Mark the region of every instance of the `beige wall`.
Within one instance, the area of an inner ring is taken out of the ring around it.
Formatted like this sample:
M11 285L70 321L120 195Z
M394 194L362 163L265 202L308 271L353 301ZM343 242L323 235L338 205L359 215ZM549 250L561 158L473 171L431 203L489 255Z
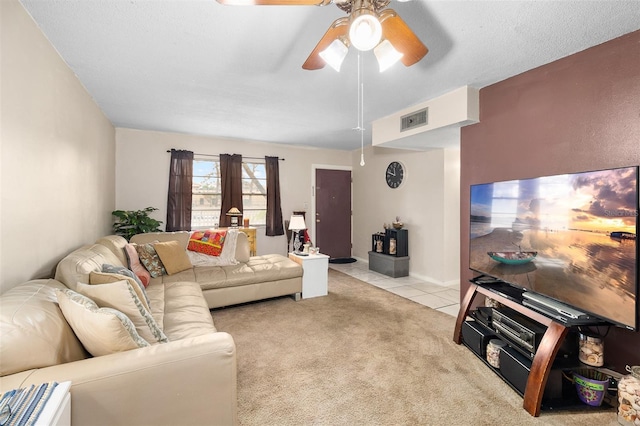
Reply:
M1 218L0 223L0 289L4 290L28 279L50 275L58 260L70 251L111 231L112 209L137 209L152 205L161 209L153 216L165 222L169 155L165 151L171 148L192 150L197 153L237 153L247 156L277 155L287 160L280 163L283 217L287 218L293 210L313 210L312 184L314 166L353 169L353 197L354 203L353 256L367 261L371 233L381 230L383 224L400 214L410 232L411 275L443 282L457 281L459 259L457 252L458 158L457 150L417 152L368 147L366 156L367 166L359 167L360 152L313 149L188 135L113 128L109 122L19 3L15 0L1 0L2 46L0 125L2 141L0 153ZM390 190L383 179L386 166L393 159L407 164L409 179L399 190ZM262 228L258 234L258 253L285 253L285 237L266 237ZM46 237L37 237L41 230Z
M109 232L112 221L111 216L115 199L115 130L69 68L63 61L17 0L1 0L0 4L1 34L1 96L0 127L1 147L0 290L4 291L26 280L50 275L58 260L71 250L92 241Z
M435 149L427 151L412 151L368 146L365 150L365 167L359 166L360 151L353 152L354 223L353 256L368 262L368 253L371 249L371 234L383 230L383 224L392 222L399 215L409 234L410 276L446 284L458 282L459 278L459 149ZM398 189L390 189L385 182L386 166L392 161L401 161L406 169L405 181Z
M116 133L116 205L118 209L135 210L150 206L159 208L152 216L163 221L163 230L166 220L168 177L170 154L165 151L172 148L190 150L197 154L239 154L252 157L275 156L286 159L280 163L280 176L282 211L283 218L288 219L293 210L302 210L311 211L312 195L312 164L320 164L346 167L351 165L351 156L343 151L294 147L283 145L225 139L173 133L146 131L117 128ZM258 246L258 254L275 253L286 254L287 246L286 236L267 237L262 226L257 232Z
M294 210L305 210L312 216L314 199L312 188L315 168L351 169L353 176L353 256L367 262L371 234L381 229L384 222L390 222L399 214L410 232L410 271L412 275L444 283L457 282L459 277L459 150L436 150L421 152L370 147L366 149L366 167L359 166L360 150L350 152L309 148L172 133L117 128L116 136L116 208L130 210L151 206L160 209L152 216L166 223L166 212L169 159L168 149L187 149L199 154L235 153L253 157L276 156L286 159L280 165L283 216L286 220ZM384 176L387 164L394 160L402 161L407 167L408 179L398 190L392 190L387 187ZM266 237L263 228L258 228L258 254L275 253L286 254L286 237ZM309 223L311 236L314 241L313 224Z

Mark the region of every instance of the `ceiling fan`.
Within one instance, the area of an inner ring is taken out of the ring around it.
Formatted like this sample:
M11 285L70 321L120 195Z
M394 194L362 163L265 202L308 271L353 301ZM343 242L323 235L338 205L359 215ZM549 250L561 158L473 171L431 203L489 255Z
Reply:
M357 50L366 51L373 49L381 72L400 60L407 67L419 62L428 52L427 48L394 10L386 8L391 0L217 0L220 4L233 5L310 5L325 6L333 3L349 15L334 21L301 67L308 70L318 70L329 64L338 72L350 46L353 45Z

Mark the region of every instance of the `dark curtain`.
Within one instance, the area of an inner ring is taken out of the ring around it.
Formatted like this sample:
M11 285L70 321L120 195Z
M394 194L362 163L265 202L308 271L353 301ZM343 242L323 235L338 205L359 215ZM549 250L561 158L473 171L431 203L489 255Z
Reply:
M221 176L222 198L219 227L227 227L231 226L231 217L225 214L232 208L235 207L242 212L243 210L242 185L242 156L238 154L228 155L230 154L220 154L220 166Z
M283 220L281 208L281 203L279 179L279 161L278 157L273 157L265 156L267 187L266 227L266 236L276 236L284 234Z
M192 194L193 159L195 154L190 151L171 149L170 171L167 210L166 231L187 231L191 230Z

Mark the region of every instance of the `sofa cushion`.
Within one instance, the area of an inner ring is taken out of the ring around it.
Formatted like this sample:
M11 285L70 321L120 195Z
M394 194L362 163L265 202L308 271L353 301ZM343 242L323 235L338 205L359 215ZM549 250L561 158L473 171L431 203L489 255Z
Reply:
M66 319L85 348L94 356L99 356L149 346L149 343L139 336L134 325L129 318L121 312L111 308L100 308L90 299L70 289L57 289L56 292L59 305Z
M81 294L86 296L92 300L100 307L106 307L115 309L126 315L133 323L139 335L149 343L162 342L168 342L167 338L153 318L147 306L141 300L136 293L133 286L127 280L124 280L106 284L92 285L81 283L77 283L77 291Z
M10 289L0 295L0 377L22 371L80 360L89 356L67 322L57 303L55 290L67 288L61 283L50 279L28 281Z
M127 245L127 241L124 237L117 235L108 235L97 240L96 243L104 246L107 248L119 259L120 263L126 266L127 264L127 259L123 248Z
M172 275L191 268L193 267L184 248L179 245L178 241L168 241L166 242L159 242L154 244L153 246L161 260L168 274Z
M246 263L240 263L236 265L217 267L202 267L194 268L196 276L196 281L199 283L203 290L216 288L237 286L296 278L302 277L302 268L298 264L284 256L276 254L269 255L254 256Z
M199 285L194 282L182 281L184 282L172 282L157 286L151 286L163 293L164 305L163 317L165 333L170 340L179 340L184 338L216 332L211 313L205 300Z
M178 241L179 245L186 250L189 240L190 232L186 231L175 231L173 232L153 232L147 233L137 234L131 237L130 242L140 245L141 244L170 241Z
M150 311L155 321L171 341L175 339L166 333L164 325L164 314L165 292L164 285L161 281L161 278L153 279L151 283L147 288L147 294L150 300L150 304L151 308Z
M127 264L129 268L133 271L143 284L146 288L149 285L151 277L149 272L144 266L141 262L135 244L126 244L124 248L127 259Z
M164 275L158 278L152 278L152 283L165 283L185 281L196 281L195 274L194 272L195 268L191 268L172 275Z
M71 289L75 289L77 282L89 283L89 275L91 271L101 272L103 263L120 266L125 266L120 261L109 249L104 246L99 244L95 244L75 251L64 257L58 264L56 270L55 279L61 282Z

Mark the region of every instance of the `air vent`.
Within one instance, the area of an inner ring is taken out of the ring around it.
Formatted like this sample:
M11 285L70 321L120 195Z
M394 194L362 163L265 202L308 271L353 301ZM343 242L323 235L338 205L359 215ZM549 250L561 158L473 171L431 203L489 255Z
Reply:
M428 107L412 113L401 117L401 132L415 128L423 126L428 124Z

